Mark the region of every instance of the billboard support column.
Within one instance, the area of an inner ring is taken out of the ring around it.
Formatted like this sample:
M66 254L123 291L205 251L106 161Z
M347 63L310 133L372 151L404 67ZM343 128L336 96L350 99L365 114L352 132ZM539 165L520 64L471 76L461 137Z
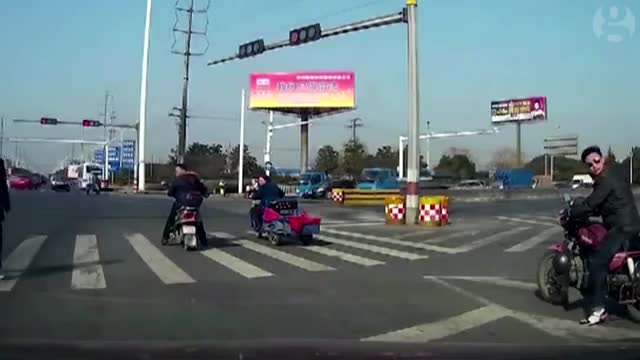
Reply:
M516 141L517 161L517 166L520 167L522 166L522 159L521 138L521 122L517 122L516 125Z
M241 98L240 126L240 135L239 148L239 152L238 183L238 193L241 194L243 193L243 180L244 176L243 172L244 150L244 141L245 109L245 91L243 88L241 93L242 99Z
M309 119L309 113L305 111L301 113L300 121L302 123L300 127L301 131L300 144L301 153L300 154L300 173L302 174L306 172L308 168L308 156L309 148L308 150L309 127L308 123Z
M419 133L419 106L418 101L419 97L418 86L418 56L417 49L416 0L407 0L407 4L408 72L408 81L409 85L408 94L408 155L407 170L406 193L406 208L407 224L415 224L417 219L419 194L418 193L419 159L418 151Z
M554 155L550 155L550 179L553 183L554 173Z

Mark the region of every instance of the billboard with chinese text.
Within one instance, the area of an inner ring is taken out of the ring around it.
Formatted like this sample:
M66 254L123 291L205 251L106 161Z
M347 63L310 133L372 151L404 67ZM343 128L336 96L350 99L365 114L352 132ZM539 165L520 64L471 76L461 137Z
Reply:
M492 124L510 123L517 122L542 121L546 121L548 116L547 97L527 97L529 98L524 98L501 100L491 102L491 120Z
M301 108L353 108L355 104L355 87L354 72L342 71L328 72L305 72L253 73L250 76L249 108L256 109Z

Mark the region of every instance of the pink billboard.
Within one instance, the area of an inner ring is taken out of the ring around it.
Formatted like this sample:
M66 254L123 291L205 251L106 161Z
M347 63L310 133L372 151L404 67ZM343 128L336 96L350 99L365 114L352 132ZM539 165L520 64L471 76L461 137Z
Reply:
M250 74L250 89L249 108L254 109L301 108L353 108L355 104L355 87L354 72L342 71L326 72L299 72L255 73Z

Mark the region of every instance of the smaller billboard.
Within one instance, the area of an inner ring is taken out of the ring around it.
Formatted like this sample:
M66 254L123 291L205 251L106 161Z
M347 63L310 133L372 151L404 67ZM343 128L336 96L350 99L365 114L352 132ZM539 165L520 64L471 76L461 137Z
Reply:
M250 84L249 109L310 108L353 108L355 104L355 85L354 72L344 71L334 71L332 72L300 72L254 73L250 74Z
M567 135L565 136L559 136L547 138L544 139L544 149L546 154L551 155L557 156L564 155L578 155L578 136L574 135Z
M547 100L546 97L527 97L529 98L524 98L501 100L491 102L491 120L492 124L496 124L518 122L541 121L546 121L548 116Z

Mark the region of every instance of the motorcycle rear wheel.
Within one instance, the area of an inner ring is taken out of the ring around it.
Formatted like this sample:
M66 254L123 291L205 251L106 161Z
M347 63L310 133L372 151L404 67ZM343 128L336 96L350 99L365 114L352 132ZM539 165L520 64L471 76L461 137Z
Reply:
M299 235L299 240L304 246L308 246L312 244L313 240L313 235Z
M553 259L556 254L554 253L547 253L540 261L538 266L537 277L538 289L542 299L554 305L566 305L568 302L568 289L561 289L561 285L557 284L558 281L555 277L555 271L553 268Z
M279 235L274 233L270 233L268 236L268 240L275 246L279 246L282 245L282 236Z

